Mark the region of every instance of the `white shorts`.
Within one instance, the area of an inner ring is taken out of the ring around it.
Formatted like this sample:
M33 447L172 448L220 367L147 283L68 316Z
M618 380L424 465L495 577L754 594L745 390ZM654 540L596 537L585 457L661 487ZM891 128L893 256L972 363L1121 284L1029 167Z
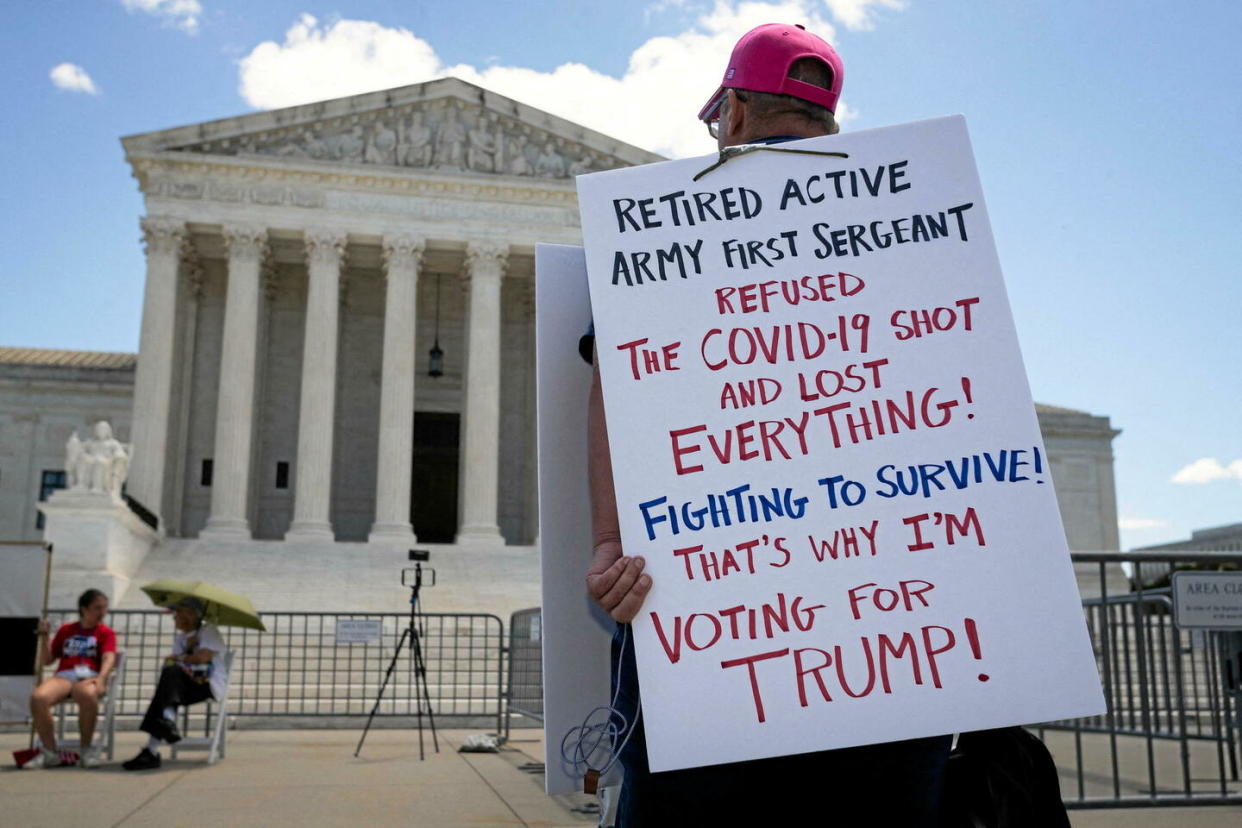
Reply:
M55 672L55 677L62 678L74 682L98 676L97 672L83 665L80 665L74 668Z

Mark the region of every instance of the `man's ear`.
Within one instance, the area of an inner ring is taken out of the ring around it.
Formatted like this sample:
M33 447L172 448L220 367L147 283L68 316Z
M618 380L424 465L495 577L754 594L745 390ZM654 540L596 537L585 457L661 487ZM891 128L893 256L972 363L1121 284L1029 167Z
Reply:
M726 93L729 97L726 118L728 130L723 132L730 138L730 144L742 143L737 138L744 135L743 129L746 127L749 113L748 104L742 101L733 89L729 89Z

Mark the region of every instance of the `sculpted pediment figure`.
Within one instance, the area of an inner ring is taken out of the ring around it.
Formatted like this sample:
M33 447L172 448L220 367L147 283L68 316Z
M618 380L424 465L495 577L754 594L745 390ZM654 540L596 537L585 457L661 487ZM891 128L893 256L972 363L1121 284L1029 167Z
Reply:
M294 125L262 129L163 148L177 151L221 155L265 155L294 159L392 167L564 179L588 172L625 166L636 162L592 147L478 102L449 95L334 115L330 111L334 101L313 105L324 117ZM421 85L427 87L450 84L483 92L460 81L450 79ZM512 102L514 111L535 111ZM656 157L628 146L633 154ZM257 116L242 116L240 123ZM561 120L546 116L548 123Z

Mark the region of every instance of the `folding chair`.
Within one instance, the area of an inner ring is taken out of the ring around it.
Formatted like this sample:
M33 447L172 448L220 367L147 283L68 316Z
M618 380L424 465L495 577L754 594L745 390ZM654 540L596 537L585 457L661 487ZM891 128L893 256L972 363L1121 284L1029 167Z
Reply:
M228 702L231 686L231 681L225 686L223 698L206 700L204 733L204 737L184 737L170 747L171 757L176 760L180 749L192 750L207 749L208 753L207 764L213 764L225 755L225 737L228 720ZM234 651L230 650L222 655L221 662L231 680ZM181 708L182 717L181 728L182 733L188 733L190 706Z
M125 653L117 650L115 667L108 677L107 690L96 726L96 745L100 734L104 737L104 755L109 760L113 760L115 741L115 725L117 698L123 680L125 665ZM79 738L76 742L66 743L65 736L67 725L67 710L72 704L72 698L68 697L57 705L57 744L62 749L82 749Z

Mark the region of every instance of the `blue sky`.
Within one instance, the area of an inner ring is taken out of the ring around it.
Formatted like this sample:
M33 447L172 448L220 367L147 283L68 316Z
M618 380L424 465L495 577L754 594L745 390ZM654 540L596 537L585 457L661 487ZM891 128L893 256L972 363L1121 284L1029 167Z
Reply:
M665 0L647 5L556 0L523 3L278 0L44 0L11 6L2 80L9 113L0 141L7 195L0 207L0 345L136 351L144 267L137 224L143 205L120 148L119 136L454 74L666 155L707 153L712 144L692 116L712 89L735 36L760 21L803 22L835 43L846 63L844 129L860 129L960 112L967 115L1035 398L1040 401L1106 415L1124 432L1114 443L1123 547L1183 538L1193 529L1242 520L1242 370L1240 189L1242 185L1242 60L1235 39L1242 26L1242 4L1230 2L951 2L935 0L788 0L744 3Z

